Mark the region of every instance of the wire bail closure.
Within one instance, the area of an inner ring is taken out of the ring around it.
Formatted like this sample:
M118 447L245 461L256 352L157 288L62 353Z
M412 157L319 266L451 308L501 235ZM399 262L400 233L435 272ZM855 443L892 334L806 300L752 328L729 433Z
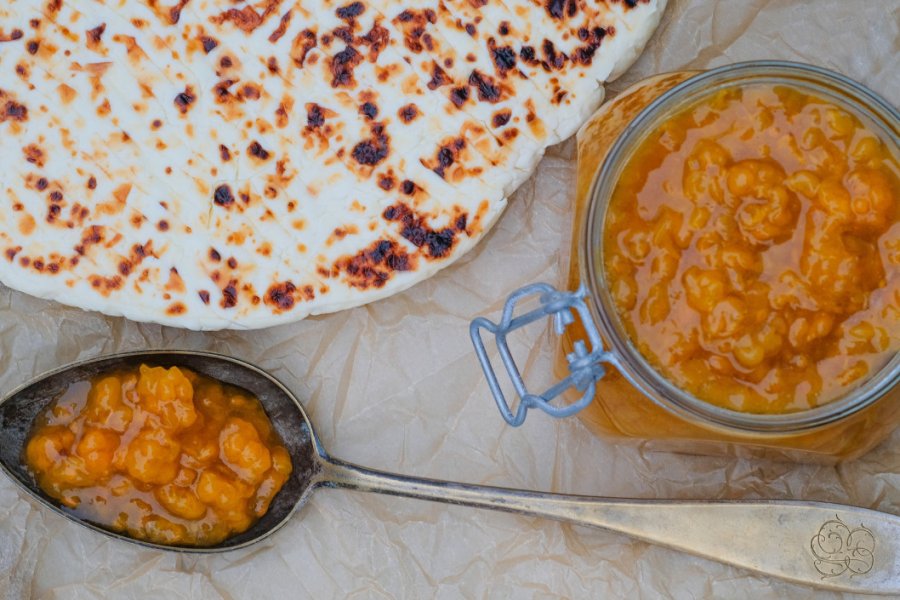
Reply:
M586 301L587 291L583 283L576 292L563 292L546 283L534 283L515 291L506 301L500 322L496 324L484 317L475 318L470 325L470 335L490 389L504 420L515 428L523 423L530 408L538 408L553 417L562 418L573 415L585 408L593 398L597 380L604 376L606 369L601 363L615 363L615 355L603 349L601 336L591 316ZM567 327L573 323L576 311L588 336L589 350L584 340L574 341L573 352L566 356L570 374L541 394L533 394L528 391L507 343L507 335L546 316L551 316L556 335L562 335ZM512 382L519 400L515 415L500 387L499 381L482 338L482 329L494 335L502 362ZM564 406L554 406L551 402L571 387L584 393L578 401ZM514 315L517 303L536 295L540 295L540 307L519 316Z

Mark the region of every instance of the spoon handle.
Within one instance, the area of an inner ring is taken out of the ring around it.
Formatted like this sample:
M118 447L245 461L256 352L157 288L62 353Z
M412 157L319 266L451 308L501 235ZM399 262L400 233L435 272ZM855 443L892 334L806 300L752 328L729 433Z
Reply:
M649 542L798 583L840 591L900 595L900 517L864 508L825 503L798 501L699 501L622 499L543 493L407 477L374 470L327 458L323 466L323 485L497 510L599 527L618 532Z

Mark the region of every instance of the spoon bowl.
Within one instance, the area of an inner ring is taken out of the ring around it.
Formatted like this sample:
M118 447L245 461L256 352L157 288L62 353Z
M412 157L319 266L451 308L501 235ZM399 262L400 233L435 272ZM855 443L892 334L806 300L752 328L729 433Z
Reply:
M322 469L320 457L322 450L304 410L294 395L272 376L251 364L227 356L204 352L178 351L138 351L97 358L51 371L20 387L0 402L0 467L28 494L61 515L104 534L148 547L185 552L206 553L233 550L253 543L271 534L284 525L293 512L305 503L318 482ZM23 452L32 424L39 415L75 381L87 380L111 370L134 368L142 364L165 367L179 366L247 391L259 399L292 459L293 473L273 499L266 514L245 531L214 545L199 545L174 547L136 539L75 516L58 501L42 491L22 460Z
M611 498L545 493L409 477L370 469L329 457L322 447L300 402L277 379L251 364L222 355L189 351L129 352L95 359L57 369L23 386L0 402L0 466L25 492L59 514L106 535L148 547L194 553L222 552L249 546L278 530L318 487L344 488L536 516L616 531L652 543L798 583L840 591L900 595L900 517L868 509L837 504L788 500L728 501ZM245 390L258 398L291 456L294 472L274 498L267 513L245 532L209 546L169 546L136 539L77 517L41 490L22 462L23 447L35 418L72 383L111 370L141 365L180 366Z

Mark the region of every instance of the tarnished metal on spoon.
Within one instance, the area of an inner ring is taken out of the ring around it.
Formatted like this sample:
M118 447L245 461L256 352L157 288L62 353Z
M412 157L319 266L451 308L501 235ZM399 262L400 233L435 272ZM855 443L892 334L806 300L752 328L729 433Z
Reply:
M605 528L646 541L799 583L843 591L899 595L900 591L900 517L859 507L799 501L699 501L622 499L541 493L407 477L368 469L329 457L319 442L300 403L280 382L255 366L226 356L197 352L164 351L128 353L95 359L54 371L16 390L0 403L0 465L27 493L57 512L101 533L146 546L195 553L219 552L240 548L261 540L282 526L294 511L302 507L317 487L338 487L492 509ZM258 397L292 457L294 473L274 499L268 512L247 531L209 547L171 547L132 539L77 518L41 491L21 461L23 447L34 418L74 381L87 379L106 371L139 365L183 366L220 381L243 388Z

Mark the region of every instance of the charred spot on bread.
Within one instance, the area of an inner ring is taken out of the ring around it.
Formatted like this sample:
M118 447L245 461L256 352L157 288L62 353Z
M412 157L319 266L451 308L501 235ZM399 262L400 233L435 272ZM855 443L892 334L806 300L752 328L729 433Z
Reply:
M331 87L351 87L355 85L355 81L353 75L354 68L362 62L363 58L359 52L351 45L334 55L334 57L329 59L332 76Z
M174 99L174 104L181 114L186 114L190 108L192 104L196 101L196 97L191 86L190 85L185 88L185 90L176 95Z
M248 154L253 157L261 161L265 161L269 159L271 155L269 151L262 147L260 143L254 140L248 147Z
M353 19L361 14L365 11L365 6L361 1L356 1L342 7L340 7L335 11L338 18L345 20Z
M235 200L230 185L224 184L215 188L213 200L215 204L225 207L231 206Z

